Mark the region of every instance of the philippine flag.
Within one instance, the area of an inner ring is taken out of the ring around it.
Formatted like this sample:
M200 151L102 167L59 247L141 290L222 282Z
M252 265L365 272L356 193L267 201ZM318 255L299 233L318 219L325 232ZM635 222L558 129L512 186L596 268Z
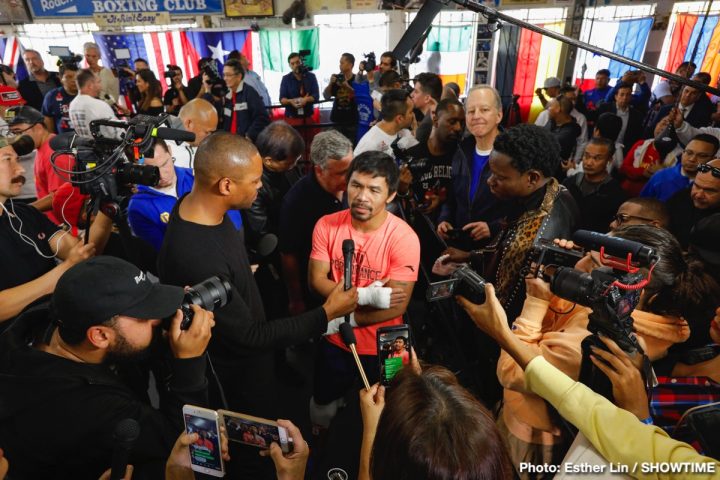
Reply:
M198 74L198 61L203 57L209 57L217 60L220 73L230 51L237 50L245 55L252 65L251 30L217 31L201 31L183 31L144 33L106 34L92 34L100 48L104 65L113 66L117 64L118 50L127 49L130 55L130 68L136 58L145 58L160 80L168 64L177 65L182 69L186 81ZM164 90L168 87L162 82Z

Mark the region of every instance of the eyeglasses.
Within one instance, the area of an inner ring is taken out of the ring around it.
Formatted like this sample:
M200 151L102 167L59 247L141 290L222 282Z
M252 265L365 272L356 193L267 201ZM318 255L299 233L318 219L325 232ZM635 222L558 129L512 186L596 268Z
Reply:
M623 213L619 213L614 216L614 217L618 225L621 225L631 219L635 219L650 222L654 221L656 220L650 218L631 215Z
M28 127L24 129L20 130L13 130L12 128L7 132L9 136L13 137L22 135L23 134L33 128L35 124L33 124Z
M714 157L714 154L706 153L701 153L695 152L692 150L686 148L683 152L684 155L687 155L691 157L695 157L699 159L710 159Z
M702 173L706 173L711 172L713 177L718 178L720 178L720 168L708 165L709 164L702 164L698 166L698 172Z

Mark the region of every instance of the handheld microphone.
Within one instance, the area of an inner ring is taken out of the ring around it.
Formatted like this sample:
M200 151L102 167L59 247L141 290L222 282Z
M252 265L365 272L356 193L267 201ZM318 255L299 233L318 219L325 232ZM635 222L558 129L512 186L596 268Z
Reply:
M140 433L140 427L137 421L131 418L127 418L118 422L113 433L114 445L111 467L110 480L122 480L125 475L130 453Z
M347 239L342 242L342 247L344 262L344 290L349 290L352 286L352 262L354 255L354 241L351 239ZM345 315L345 323L349 324L350 320L350 314Z
M579 244L588 250L599 250L603 246L606 253L612 256L625 259L630 253L633 260L643 266L647 266L657 260L657 255L654 249L638 242L633 241L585 230L578 230L573 236L573 241Z

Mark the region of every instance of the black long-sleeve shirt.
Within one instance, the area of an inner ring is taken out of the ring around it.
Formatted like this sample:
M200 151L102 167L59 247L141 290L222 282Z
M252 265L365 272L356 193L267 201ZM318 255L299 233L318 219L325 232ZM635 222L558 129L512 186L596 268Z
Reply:
M194 285L214 275L228 280L232 287L231 298L225 306L215 311L215 325L209 349L211 357L225 389L231 409L245 413L277 419L274 409L275 395L273 360L272 350L299 343L324 332L328 326L325 311L319 307L299 316L267 321L258 289L252 274L244 242L242 230L237 230L226 215L219 226L206 226L182 220L178 212L182 199L176 205L171 215L163 245L158 257L160 278L163 283L181 286Z

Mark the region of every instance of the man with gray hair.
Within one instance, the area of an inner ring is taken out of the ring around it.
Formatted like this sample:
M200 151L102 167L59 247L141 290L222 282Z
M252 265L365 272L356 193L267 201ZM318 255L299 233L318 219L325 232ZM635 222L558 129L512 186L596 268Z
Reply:
M346 175L353 158L352 143L338 131L330 130L316 135L310 148L312 165L310 172L303 178L293 185L284 198L281 210L279 236L279 248L282 255L282 263L285 282L288 289L290 314L295 315L320 304L322 300L310 293L307 280L308 261L312 247L312 235L316 222L323 216L337 212L347 207L346 201L343 197L347 184Z
M19 82L18 89L23 99L36 110L40 111L42 107L44 96L51 90L61 86L60 80L56 72L50 72L45 69L43 60L38 50L26 49L22 54L29 76Z
M100 78L102 87L99 97L102 100L112 105L118 101L119 97L119 82L110 69L99 65L101 54L99 46L93 42L86 42L83 46L84 52L84 56L89 68L94 74Z

